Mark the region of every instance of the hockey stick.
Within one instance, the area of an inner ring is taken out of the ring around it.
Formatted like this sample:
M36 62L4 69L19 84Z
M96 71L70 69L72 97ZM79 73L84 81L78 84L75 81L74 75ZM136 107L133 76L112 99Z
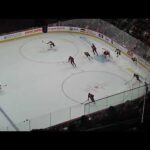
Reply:
M147 78L148 77L142 77L144 76L140 75L139 76L142 80L146 82Z
M57 63L62 64L66 64L71 63L66 61L62 61Z
M83 102L79 104L83 104L87 102L88 100L89 99L86 100Z
M135 80L137 81L133 83L132 86L132 87L139 83L140 84L142 82Z
M42 43L47 44L49 43L47 43L42 40Z
M89 102L88 98L87 100L79 104L85 104L88 100ZM96 101L92 102L92 103L96 103L94 102Z
M134 77L131 78L133 79L128 80L130 81L125 82L125 86L126 85L133 80Z

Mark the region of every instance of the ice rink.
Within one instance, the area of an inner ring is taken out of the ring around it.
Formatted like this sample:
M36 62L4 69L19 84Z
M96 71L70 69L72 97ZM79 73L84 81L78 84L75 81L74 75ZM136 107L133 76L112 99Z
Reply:
M0 106L15 124L22 122L26 119L31 119L36 117L63 109L67 107L78 105L86 101L89 91L95 95L95 100L120 92L139 86L140 83L134 79L128 84L124 84L128 81L131 80L134 72L135 72L141 75L144 82L144 78L149 82L150 73L138 64L137 66L130 58L123 54L116 58L115 48L101 40L84 34L64 32L55 32L53 33L46 33L19 39L7 42L0 43L0 83L3 87L0 91ZM0 127L7 126L11 124L0 110ZM92 55L91 43L94 43L97 48L99 56ZM69 56L73 56L77 67L75 68L69 63L67 62ZM111 57L106 60L102 54L104 50L109 50ZM49 49L49 45L45 44L45 43L51 40L55 43L56 47ZM84 52L89 52L93 59L89 60L86 56L85 58Z

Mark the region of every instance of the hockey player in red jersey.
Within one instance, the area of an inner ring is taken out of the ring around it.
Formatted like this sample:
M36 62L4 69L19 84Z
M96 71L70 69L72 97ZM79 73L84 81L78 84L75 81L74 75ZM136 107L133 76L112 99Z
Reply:
M98 55L95 45L92 43L91 47L94 54L95 56L95 53L98 57Z
M95 103L94 96L93 94L89 93L88 94L88 100L91 99L91 101Z
M103 54L105 57L108 56L110 57L110 52L106 50L106 51L103 52Z
M69 62L73 65L72 66L76 67L76 65L74 61L74 58L71 56L69 56L68 61Z

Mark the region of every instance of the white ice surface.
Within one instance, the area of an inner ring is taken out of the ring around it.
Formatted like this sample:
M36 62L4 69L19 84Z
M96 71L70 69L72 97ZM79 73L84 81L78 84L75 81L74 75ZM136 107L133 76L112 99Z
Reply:
M7 84L7 86L3 86L0 92L0 106L12 120L16 124L23 121L28 118L31 119L52 112L56 112L68 107L78 105L87 99L88 91L94 94L96 99L102 98L106 96L126 90L131 88L130 84L125 85L124 83L132 78L133 72L137 72L149 81L150 73L145 69L140 66L135 64L123 54L117 58L113 47L98 39L86 35L71 33L48 33L2 43L0 43L0 83L3 85ZM111 54L110 60L104 60L102 56L97 57L93 55L90 47L89 42L94 43L100 56L105 49L108 49ZM0 127L11 125L0 111ZM78 68L74 68L67 62L70 55L74 57ZM51 40L56 44L56 48L49 50L49 46L43 43L42 41L47 42ZM86 51L89 52L93 58L91 61L86 58L83 53ZM75 112L74 116L82 115ZM134 86L138 86L138 84L134 84Z

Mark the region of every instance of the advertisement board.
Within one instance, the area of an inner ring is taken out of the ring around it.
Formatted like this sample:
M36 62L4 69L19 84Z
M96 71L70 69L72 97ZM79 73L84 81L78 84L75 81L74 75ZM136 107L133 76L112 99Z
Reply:
M37 29L32 29L19 32L8 34L0 36L0 41L5 41L18 38L26 36L28 36L39 33L42 33L42 28L35 28Z
M68 31L69 29L69 27L61 26L58 26L54 27L48 27L48 32L59 31Z
M35 28L37 29L33 29L24 31L24 35L27 36L35 34L42 33L42 28Z
M18 32L16 33L8 34L3 36L3 40L7 40L16 38L24 36L24 33L22 32Z

